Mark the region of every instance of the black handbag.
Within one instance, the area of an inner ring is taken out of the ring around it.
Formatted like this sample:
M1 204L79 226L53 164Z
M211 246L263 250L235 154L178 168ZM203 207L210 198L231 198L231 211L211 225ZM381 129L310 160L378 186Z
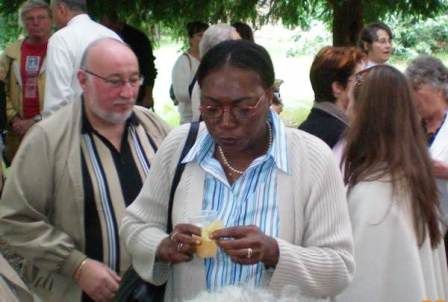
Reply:
M163 302L166 284L160 285L161 286L154 285L143 280L131 266L125 273L122 278L118 291L114 299L117 302ZM174 195L184 169L185 165L181 163L183 159L192 147L196 139L199 127L199 122L193 122L190 126L187 139L178 162L171 187L168 206L167 221L167 233L171 233L172 229L172 212Z

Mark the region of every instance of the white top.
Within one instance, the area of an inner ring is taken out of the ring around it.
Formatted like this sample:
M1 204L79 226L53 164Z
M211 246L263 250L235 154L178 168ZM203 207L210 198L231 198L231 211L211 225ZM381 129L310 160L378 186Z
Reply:
M279 246L279 260L275 270L267 274L266 287L279 295L285 286L297 287L302 294L313 297L324 297L335 296L345 288L351 279L354 269L352 250L352 234L345 193L340 172L327 145L315 137L297 129L286 128L287 157L290 173L277 172L277 196L279 211L279 235L276 239ZM160 242L167 236L165 228L170 186L176 165L187 136L188 124L172 131L161 145L152 163L150 171L140 193L136 199L128 208L120 229L120 236L132 258L134 268L143 278L156 284L162 284L168 280L165 296L165 301L175 302L190 299L205 289L205 272L203 260L196 257L190 262L172 265L155 262L155 253ZM202 207L205 172L195 161L187 163L175 194L172 215L174 225L198 214ZM206 130L202 122L198 137Z
M393 195L391 183L384 180L368 182L362 182L356 185L350 192L348 196L349 208L354 233L356 269L354 279L346 290L337 297L337 301L346 302L376 302L395 301L399 302L446 301L448 297L448 276L446 258L443 240L437 248L433 250L428 236L421 247L418 247L416 236L414 232L413 219L409 195L405 193Z
M178 103L178 111L180 115L180 124L188 123L192 121L191 102L190 96L188 88L192 81L196 73L197 69L199 65L199 61L194 57L188 53L182 53L177 60L172 70L172 83L175 96Z
M436 160L442 161L448 164L448 118L445 119L434 140L430 148L430 153L432 158ZM445 230L448 226L448 180L444 179L436 179L437 186L439 191L441 212L441 219L445 226Z
M195 83L195 84L192 91L191 105L192 115L192 120L195 121L199 121L200 117L200 112L199 108L200 106L201 90L198 83Z
M113 31L90 19L87 14L80 14L71 19L66 26L54 33L49 40L47 54L47 63L45 97L43 115L47 116L66 104L77 98L82 91L77 78L77 72L79 68L84 51L91 42L100 38L109 37L117 39L121 41L120 37Z

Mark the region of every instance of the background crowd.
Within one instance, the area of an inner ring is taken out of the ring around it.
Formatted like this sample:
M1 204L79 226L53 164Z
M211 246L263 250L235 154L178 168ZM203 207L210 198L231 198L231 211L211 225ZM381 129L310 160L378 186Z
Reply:
M448 301L447 231L448 227L448 68L437 58L422 55L409 63L404 73L387 64L393 50L393 32L385 23L372 23L362 29L357 47L324 47L315 55L309 74L314 96L313 108L298 130L285 126L280 117L282 102L272 60L266 49L256 43L251 28L243 22L210 25L197 20L186 25L189 47L174 63L170 94L180 113L180 126L172 130L154 111L153 86L157 75L151 43L144 33L121 20L117 12L108 12L97 23L87 15L85 0L27 0L18 11L26 36L8 46L0 56L0 80L4 86L6 111L3 159L8 171L1 179L0 224L0 298L6 301L113 301L125 281L123 275L131 266L143 280L154 285L165 285L163 301L256 301L322 301ZM193 219L206 211L224 224L205 238L201 238L201 227ZM217 255L203 259L195 255L205 239L217 245ZM264 289L256 294L247 294L257 288ZM52 35L52 23L58 28Z

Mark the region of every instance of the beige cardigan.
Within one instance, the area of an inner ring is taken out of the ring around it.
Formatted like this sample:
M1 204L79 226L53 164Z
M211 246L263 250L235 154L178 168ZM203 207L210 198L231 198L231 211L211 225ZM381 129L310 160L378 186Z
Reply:
M269 289L278 294L285 285L295 286L305 295L320 297L334 296L343 290L350 282L354 269L352 250L352 234L344 188L339 170L328 147L320 140L299 130L286 128L288 155L288 162L291 172L291 176L279 171L277 175L277 185L280 225L278 242L280 253L279 261L275 270L267 281ZM156 284L161 284L169 280L164 301L181 301L192 298L205 289L205 277L203 261L196 258L190 262L171 266L166 264L155 263L155 252L162 239L166 237L165 228L169 189L174 172L188 129L188 124L172 132L166 139L159 150L141 192L133 203L127 210L127 214L123 220L120 233L132 257L134 268L143 278ZM187 164L174 198L173 224L185 222L185 218L198 214L202 206L205 171L195 162ZM205 130L202 124L199 135Z
M73 273L85 256L84 203L84 196L81 166L81 101L77 100L67 105L52 116L33 126L26 136L11 166L0 204L0 235L16 252L35 265L26 267L25 277L33 290L46 302L65 302L80 301L81 291L72 278ZM144 107L134 106L134 113L158 146L169 131L166 124ZM152 160L154 153L148 156Z
M29 302L33 301L33 297L26 286L14 270L10 266L0 253L0 295L1 301L12 302ZM5 280L8 282L1 282Z

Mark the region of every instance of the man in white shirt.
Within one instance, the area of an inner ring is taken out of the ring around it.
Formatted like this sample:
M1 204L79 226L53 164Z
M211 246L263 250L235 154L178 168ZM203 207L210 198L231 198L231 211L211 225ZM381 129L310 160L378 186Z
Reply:
M92 20L86 13L86 0L51 0L51 6L54 23L59 30L52 35L48 43L47 58L47 76L45 90L45 100L42 115L47 116L54 112L81 94L81 89L76 77L84 51L89 44L95 40L102 38L109 37L121 40L117 34L111 30Z

